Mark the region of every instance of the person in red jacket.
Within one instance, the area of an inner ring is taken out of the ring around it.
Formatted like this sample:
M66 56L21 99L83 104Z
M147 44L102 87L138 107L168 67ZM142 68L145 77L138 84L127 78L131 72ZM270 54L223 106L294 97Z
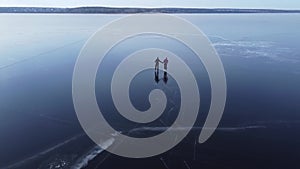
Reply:
M168 58L166 57L163 62L164 66L164 71L167 72Z

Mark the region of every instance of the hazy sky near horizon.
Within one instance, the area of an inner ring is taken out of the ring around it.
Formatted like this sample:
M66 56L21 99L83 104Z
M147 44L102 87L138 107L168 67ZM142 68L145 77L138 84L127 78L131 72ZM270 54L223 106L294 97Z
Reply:
M300 9L300 0L284 0L286 1L278 0L71 0L73 1L65 0L0 0L0 7L19 6L49 7L66 7L89 6L98 6L121 7L187 7L210 8L265 8L288 9Z

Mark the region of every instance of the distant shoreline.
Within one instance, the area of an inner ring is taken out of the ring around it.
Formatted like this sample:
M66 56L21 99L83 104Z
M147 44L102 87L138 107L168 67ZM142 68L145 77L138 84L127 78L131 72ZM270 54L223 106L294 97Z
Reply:
M184 13L196 14L199 13L208 14L213 13L218 14L235 13L239 14L246 13L300 13L300 10L294 10L272 9L246 9L224 8L124 8L102 7L86 7L64 8L56 8L36 7L0 7L0 13L51 13L62 14L66 13L77 14L122 14L145 13L167 13L172 14L179 13L177 14Z

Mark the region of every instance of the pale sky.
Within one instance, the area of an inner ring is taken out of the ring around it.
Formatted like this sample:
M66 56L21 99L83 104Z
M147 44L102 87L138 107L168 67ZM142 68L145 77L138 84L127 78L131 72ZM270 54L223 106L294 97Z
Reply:
M300 9L300 0L71 0L12 0L0 0L0 7L15 6L23 6L46 7L66 7L89 6L98 6L121 7L187 7L210 8L262 8L285 9Z

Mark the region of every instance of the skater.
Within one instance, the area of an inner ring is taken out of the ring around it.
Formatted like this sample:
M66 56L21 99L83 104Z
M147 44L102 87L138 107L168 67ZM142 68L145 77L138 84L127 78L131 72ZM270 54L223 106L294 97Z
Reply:
M155 61L154 60L155 64L155 71L158 71L159 67L159 63L164 63L157 57Z
M164 72L167 72L168 58L166 57L163 62L164 66Z

